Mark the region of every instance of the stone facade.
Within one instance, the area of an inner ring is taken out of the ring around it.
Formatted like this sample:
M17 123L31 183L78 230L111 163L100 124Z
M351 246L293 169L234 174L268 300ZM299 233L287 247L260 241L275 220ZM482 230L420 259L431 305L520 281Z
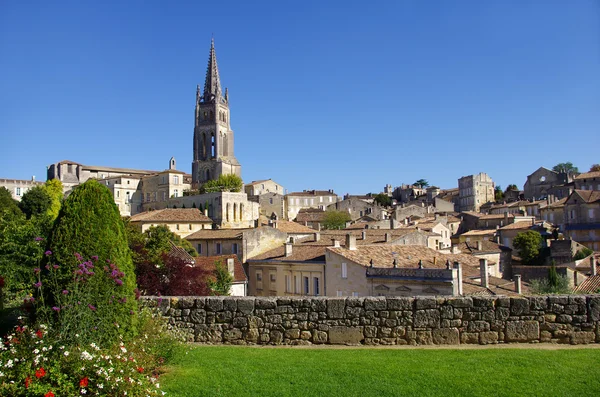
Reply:
M186 332L188 341L210 344L307 345L315 344L352 345L438 345L520 343L552 343L579 344L600 343L600 295L575 296L495 297L425 297L395 298L373 297L362 298L218 297L142 297L145 305L156 306L172 326Z
M376 220L383 220L388 219L388 213L385 208L373 202L374 201L368 202L355 197L351 197L327 206L327 210L332 210L348 212L352 221L355 221L364 216L368 216Z
M468 211L473 211L478 212L483 204L495 201L494 183L490 176L485 173L481 173L462 177L458 180L459 190L459 208L461 212Z
M558 173L545 167L541 167L528 176L524 186L524 197L527 199L539 200L547 197L551 188L564 185L572 181L572 176L565 173Z
M245 185L244 189L248 196L258 196L263 195L269 193L275 193L280 195L284 195L285 191L283 186L270 179L266 180L253 181Z
M310 208L324 210L329 205L338 201L338 196L331 190L326 191L312 190L305 190L302 192L294 192L290 193L285 196L285 204L287 220L294 220L301 209L306 209Z
M11 192L12 198L20 202L22 197L30 188L37 186L44 185L44 182L35 181L35 176L30 180L1 179L0 180L0 187L4 187Z
M595 251L600 250L600 191L584 190L575 190L566 201L564 207L564 219L565 227L564 232L565 236L582 244Z

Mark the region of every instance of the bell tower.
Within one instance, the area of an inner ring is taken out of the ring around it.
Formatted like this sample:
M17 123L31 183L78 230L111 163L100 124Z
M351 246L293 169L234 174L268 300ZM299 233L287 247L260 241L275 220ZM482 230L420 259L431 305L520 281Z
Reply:
M211 45L203 92L197 85L196 98L193 148L192 183L195 189L207 181L216 179L223 174L234 174L241 177L241 166L234 155L234 134L230 127L229 95L227 89L222 93L213 38Z

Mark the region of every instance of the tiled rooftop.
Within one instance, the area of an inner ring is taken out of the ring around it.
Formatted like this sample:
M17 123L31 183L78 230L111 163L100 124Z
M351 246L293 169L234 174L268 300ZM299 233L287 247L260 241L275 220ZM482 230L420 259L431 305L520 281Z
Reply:
M212 223L211 219L203 214L200 210L194 208L184 209L186 208L172 209L168 208L159 210L145 212L134 215L130 218L131 222L187 222L194 223L192 222Z

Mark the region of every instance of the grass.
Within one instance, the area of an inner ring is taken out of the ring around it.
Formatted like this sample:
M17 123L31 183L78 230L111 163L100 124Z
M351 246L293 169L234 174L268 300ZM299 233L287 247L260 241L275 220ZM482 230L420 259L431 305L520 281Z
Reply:
M538 396L542 395L563 396L600 396L600 350L591 348L554 350L526 349L386 349L353 348L333 349L226 347L199 346L185 352L179 352L160 380L165 390L171 397L198 396L438 396Z

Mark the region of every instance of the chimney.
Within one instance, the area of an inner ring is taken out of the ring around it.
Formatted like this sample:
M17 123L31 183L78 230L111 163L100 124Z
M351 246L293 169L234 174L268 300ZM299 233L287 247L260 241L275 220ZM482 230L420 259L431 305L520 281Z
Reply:
M497 244L500 244L500 236L496 236L495 239Z
M227 261L227 266L229 274L233 277L234 275L234 259L232 258L228 258Z
M366 230L363 230L362 233L362 240L366 240L367 236L367 234Z
M391 237L391 233L385 233L385 242L388 243L386 242L391 242L392 238Z
M349 232L346 236L346 248L349 250L356 250L356 236L350 233Z
M485 288L489 288L489 281L488 266L487 259L481 259L479 260L480 264L480 268L481 286Z
M31 179L34 183L35 181L35 176L32 176Z
M405 218L404 220L404 224L407 225L408 225L408 218Z
M454 262L454 268L457 269L458 287L458 294L462 296L463 294L463 288L462 269L461 264L458 262Z
M515 275L514 276L515 288L515 292L519 294L523 293L522 292L521 277L521 275L517 274Z
M321 224L319 221L317 224L317 231L321 231Z
M314 234L314 241L316 242L320 240L320 234L321 233L317 232L315 233Z
M340 247L340 243L339 240L333 239L332 240L333 247Z
M592 255L590 258L591 275L593 276L597 275L597 270L594 256Z
M272 223L272 227L276 229L278 228L278 222L275 220L273 220Z
M292 255L293 244L290 242L286 243L285 244L285 257L288 257Z
M207 208L205 209L204 210L204 215L208 217L208 208Z
M483 241L479 240L477 242L477 249L478 251L482 251L483 250L482 247L482 242Z
M508 212L505 212L504 215L504 226L505 226L509 224L508 221L509 217L508 219Z
M460 251L457 245L452 245L451 248L451 252L452 254L456 254L460 253Z

